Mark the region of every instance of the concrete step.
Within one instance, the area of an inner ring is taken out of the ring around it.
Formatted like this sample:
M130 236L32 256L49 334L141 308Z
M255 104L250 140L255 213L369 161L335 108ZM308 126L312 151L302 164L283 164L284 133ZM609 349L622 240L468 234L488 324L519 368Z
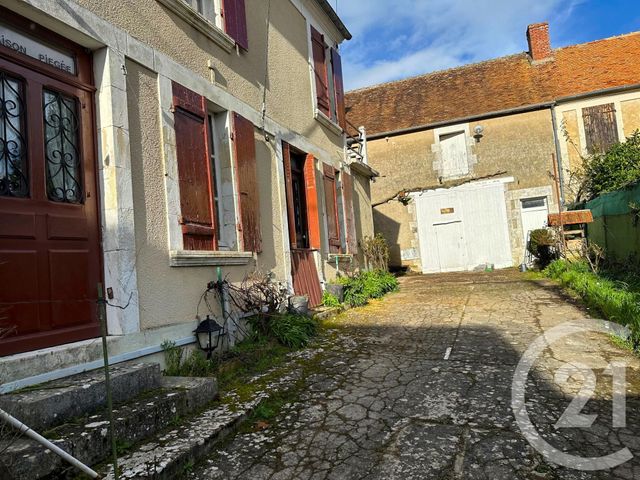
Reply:
M99 369L39 385L8 394L0 395L0 407L34 430L39 432L64 423L70 419L95 412L106 405L106 394L103 369ZM132 363L123 363L111 367L110 372L112 395L114 403L127 401L144 391L160 387L161 372L158 364Z
M154 435L158 432L180 422L182 418L193 415L217 397L217 382L211 378L162 377L157 388L143 392L136 399L117 405L114 409L115 429L118 447L125 449ZM106 410L96 414L78 418L45 432L45 436L57 445L87 465L95 465L109 458L111 454L110 438L108 434L108 420ZM10 473L15 480L32 480L44 478L76 478L78 472L54 454L29 439L22 439L9 447L3 456Z

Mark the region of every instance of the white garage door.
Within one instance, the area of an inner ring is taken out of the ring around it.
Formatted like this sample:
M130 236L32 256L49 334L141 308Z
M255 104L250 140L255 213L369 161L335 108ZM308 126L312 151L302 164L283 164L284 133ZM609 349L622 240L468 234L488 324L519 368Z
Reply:
M424 273L446 272L472 270L487 264L494 264L496 268L505 268L513 265L507 219L503 181L491 181L466 184L456 188L445 190L426 191L415 196L416 201L422 266Z

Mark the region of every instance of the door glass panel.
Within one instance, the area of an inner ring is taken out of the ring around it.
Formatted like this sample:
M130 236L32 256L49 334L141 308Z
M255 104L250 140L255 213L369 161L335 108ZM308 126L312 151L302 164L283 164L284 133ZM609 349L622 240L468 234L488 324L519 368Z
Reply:
M56 202L75 203L82 203L81 175L79 145L79 124L77 112L77 102L75 98L44 89L43 93L44 109L44 136L47 180L47 191L49 199Z
M24 86L22 82L7 75L0 71L0 196L25 197L29 195L29 186L27 170L27 157L26 152L27 148L25 130L25 113L23 100Z

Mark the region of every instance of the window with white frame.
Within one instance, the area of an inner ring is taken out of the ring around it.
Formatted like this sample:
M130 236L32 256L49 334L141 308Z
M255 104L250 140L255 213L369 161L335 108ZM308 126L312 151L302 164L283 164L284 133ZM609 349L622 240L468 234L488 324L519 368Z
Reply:
M221 28L222 27L221 16L220 14L221 8L220 0L181 0L211 23Z

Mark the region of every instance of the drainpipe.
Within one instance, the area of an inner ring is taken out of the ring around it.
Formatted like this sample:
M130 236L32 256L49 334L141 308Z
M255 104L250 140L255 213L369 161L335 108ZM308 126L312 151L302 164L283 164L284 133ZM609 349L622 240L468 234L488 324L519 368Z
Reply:
M556 160L559 174L560 192L560 196L559 201L561 202L560 209L564 207L565 203L564 175L564 171L562 165L562 158L560 144L558 136L557 128L556 113L555 104L551 104L551 113L553 133L556 153Z
M21 433L26 435L46 448L50 450L75 467L81 470L92 478L98 478L99 476L96 472L73 457L63 450L6 412L0 409L0 419L13 427Z

